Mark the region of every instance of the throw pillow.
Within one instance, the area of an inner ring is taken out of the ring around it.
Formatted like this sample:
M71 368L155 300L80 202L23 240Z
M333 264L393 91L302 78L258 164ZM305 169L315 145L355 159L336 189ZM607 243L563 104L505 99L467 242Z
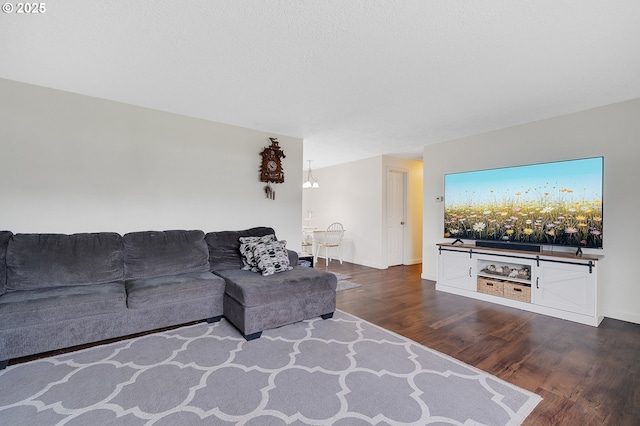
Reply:
M262 243L266 243L276 241L275 234L269 234L261 237L250 236L252 237L239 237L240 245L240 252L242 256L243 264L243 270L250 270L254 272L260 272L253 254L253 248L258 244Z
M288 255L286 248L286 241L272 241L274 242L262 243L257 244L254 248L254 257L257 262L258 267L263 276L268 276L278 272L281 272L293 269L290 265Z

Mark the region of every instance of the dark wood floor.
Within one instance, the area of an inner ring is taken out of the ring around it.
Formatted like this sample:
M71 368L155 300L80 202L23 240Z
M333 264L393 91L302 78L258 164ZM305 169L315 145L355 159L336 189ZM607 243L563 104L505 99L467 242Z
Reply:
M399 266L383 270L333 261L327 270L352 275L351 280L363 286L337 293L338 308L451 356L537 394L544 398L523 424L528 425L640 425L640 325L605 318L597 328L436 291L435 282L421 279L421 265ZM320 259L318 268L325 268L324 260Z

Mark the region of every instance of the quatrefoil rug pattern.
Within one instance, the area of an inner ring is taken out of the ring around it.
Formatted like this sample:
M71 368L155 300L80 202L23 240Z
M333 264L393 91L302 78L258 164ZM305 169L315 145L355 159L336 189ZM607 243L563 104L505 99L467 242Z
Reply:
M91 425L286 425L358 425L381 424L519 425L540 401L540 397L454 359L346 313L337 311L331 320L313 319L266 331L260 339L248 342L225 320L211 325L202 323L7 367L0 374L0 418L5 425Z

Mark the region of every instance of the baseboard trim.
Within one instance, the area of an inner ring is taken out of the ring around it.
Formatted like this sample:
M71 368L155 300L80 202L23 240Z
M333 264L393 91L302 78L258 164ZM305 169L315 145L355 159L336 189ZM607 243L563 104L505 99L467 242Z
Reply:
M628 322L636 324L640 324L640 315L632 313L626 312L615 311L613 312L605 312L604 314L605 318L608 318L621 321Z

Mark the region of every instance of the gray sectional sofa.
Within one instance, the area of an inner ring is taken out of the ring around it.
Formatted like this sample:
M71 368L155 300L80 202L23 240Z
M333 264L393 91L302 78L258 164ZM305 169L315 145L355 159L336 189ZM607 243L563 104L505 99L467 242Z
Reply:
M80 345L205 319L210 322L217 321L225 314L247 339L258 337L262 330L317 316L329 317L335 308L336 277L332 274L303 267L265 277L254 272L242 270L242 259L239 253L238 236L272 234L274 229L261 227L243 231L212 232L206 235L201 230L143 231L121 235L109 232L73 234L14 234L8 231L0 231L0 368L4 368L10 359ZM290 261L295 265L297 260L296 252L289 252Z

